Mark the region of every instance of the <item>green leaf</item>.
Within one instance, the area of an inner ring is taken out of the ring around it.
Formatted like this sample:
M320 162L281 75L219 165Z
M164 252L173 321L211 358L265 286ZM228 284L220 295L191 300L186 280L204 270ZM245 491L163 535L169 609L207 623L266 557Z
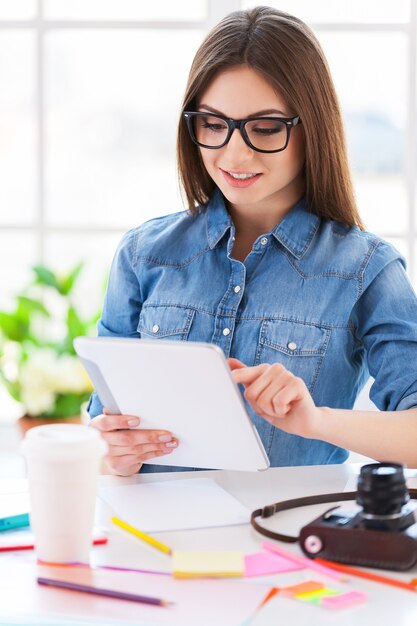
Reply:
M70 333L72 337L74 337L84 332L85 325L81 319L73 306L70 306L68 310L67 319L67 325Z
M56 399L54 409L45 415L48 417L69 417L79 415L81 410L81 404L89 399L89 394L77 394L69 393L67 394L58 395Z
M73 340L76 336L85 335L86 328L86 324L82 321L74 307L70 306L68 310L67 317L67 323L68 333Z
M5 387L7 391L13 399L19 402L21 401L21 387L19 383L15 381L13 382L7 379L3 376L2 375L2 380Z
M22 320L19 315L4 312L0 312L0 332L7 338L12 341L20 342L27 338L29 331L29 325L27 320Z
M60 347L60 352L64 353L75 354L73 343L74 338L78 336L84 336L87 332L87 325L79 316L77 312L71 304L68 309L67 316L66 324L67 328L67 334L63 342Z
M70 294L75 284L80 273L84 266L84 262L82 260L74 267L68 275L63 278L59 280L60 288L60 293L64 295Z
M42 285L48 286L53 288L60 292L60 287L59 282L55 273L50 270L50 269L43 265L37 265L32 268L35 274L36 278L36 283Z
M31 314L37 313L49 318L50 314L42 302L26 296L17 296L16 299L18 303L17 311L23 311L30 315Z

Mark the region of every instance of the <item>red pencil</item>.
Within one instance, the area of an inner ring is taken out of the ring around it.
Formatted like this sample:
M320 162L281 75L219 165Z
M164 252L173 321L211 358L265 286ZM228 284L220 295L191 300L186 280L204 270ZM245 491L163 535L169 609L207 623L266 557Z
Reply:
M410 583L407 583L396 579L366 571L357 569L350 566L345 565L319 558L316 558L315 561L335 570L373 581L397 587L416 592L417 590L416 586Z
M12 544L7 544L1 545L0 541L0 552L8 551L23 550L31 550L35 548L33 543ZM107 537L98 537L92 540L93 545L99 545L106 544L108 541Z

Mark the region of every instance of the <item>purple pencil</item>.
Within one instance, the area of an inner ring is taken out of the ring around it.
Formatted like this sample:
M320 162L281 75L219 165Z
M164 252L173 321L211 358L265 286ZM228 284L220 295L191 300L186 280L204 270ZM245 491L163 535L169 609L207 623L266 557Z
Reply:
M174 603L158 598L145 596L112 590L76 583L65 581L39 577L37 579L38 584L56 587L76 591L84 592L107 597L137 602L159 606L168 606Z

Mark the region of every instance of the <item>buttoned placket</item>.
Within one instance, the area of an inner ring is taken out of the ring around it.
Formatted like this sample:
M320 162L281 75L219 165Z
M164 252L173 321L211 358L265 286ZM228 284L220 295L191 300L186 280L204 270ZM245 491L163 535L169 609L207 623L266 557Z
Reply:
M230 355L237 315L244 295L249 273L252 274L259 262L268 246L269 241L269 237L264 235L258 238L255 242L252 250L244 262L242 262L231 257L233 246L235 240L234 233L234 229L232 226L227 246L227 255L231 265L231 272L228 287L223 297L220 302L216 312L215 325L212 342L219 346L224 352L226 356Z
M244 293L246 269L244 265L230 256L232 251L235 238L234 235L235 231L233 226L231 227L227 247L224 251L231 266L231 271L227 288L217 308L216 312L214 330L212 341L222 349L226 356L229 356L234 333L237 312Z
M249 282L252 276L263 256L267 251L269 247L270 243L271 235L262 235L257 238L249 255L245 258L246 274L246 281Z

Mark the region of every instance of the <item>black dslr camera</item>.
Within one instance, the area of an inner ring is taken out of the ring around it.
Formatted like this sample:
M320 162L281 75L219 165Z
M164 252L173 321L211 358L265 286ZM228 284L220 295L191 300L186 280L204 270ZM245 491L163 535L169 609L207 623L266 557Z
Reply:
M334 507L301 529L299 540L302 549L309 558L322 558L339 562L364 566L396 570L407 570L417 563L417 525L413 510L407 504L409 497L404 475L403 466L395 463L376 463L366 465L361 468L358 484L356 502L362 509L355 513L338 513Z

